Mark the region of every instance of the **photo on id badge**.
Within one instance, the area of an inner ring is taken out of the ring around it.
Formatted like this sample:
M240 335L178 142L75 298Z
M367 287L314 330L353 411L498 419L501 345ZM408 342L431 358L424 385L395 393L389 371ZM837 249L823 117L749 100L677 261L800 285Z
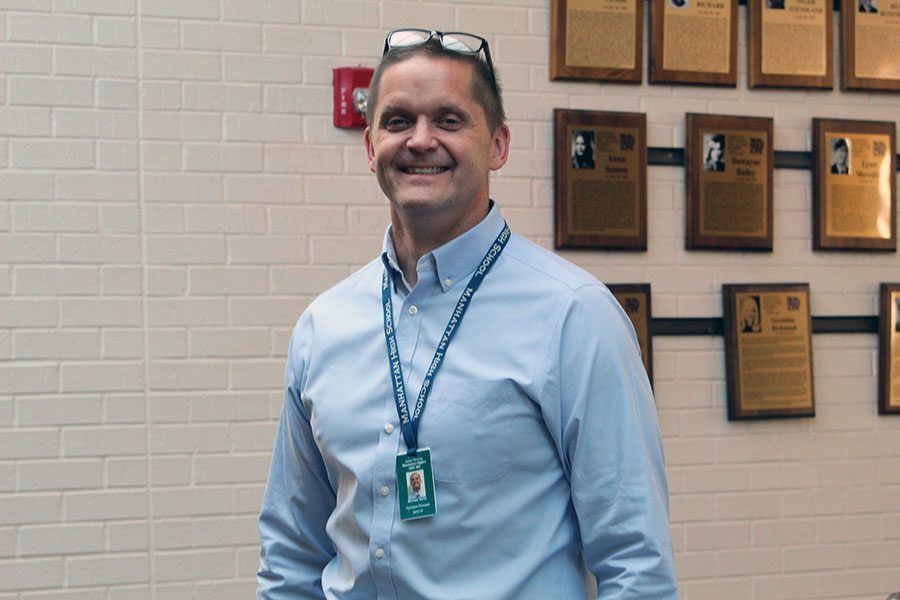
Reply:
M410 473L407 478L408 501L411 503L427 499L426 491L423 486L424 476L424 470L418 470Z

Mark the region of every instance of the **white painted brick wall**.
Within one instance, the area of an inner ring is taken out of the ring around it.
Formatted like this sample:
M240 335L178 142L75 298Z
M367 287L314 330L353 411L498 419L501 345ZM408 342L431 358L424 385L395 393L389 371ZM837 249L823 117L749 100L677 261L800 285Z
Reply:
M742 7L738 89L550 82L547 76L550 18L545 0L464 1L425 0L0 0L0 600L238 599L253 596L256 561L256 522L278 413L284 353L293 323L311 299L377 255L387 220L386 204L367 166L359 132L336 130L331 125L332 67L375 64L386 29L409 25L480 32L489 39L504 87L513 137L511 162L494 178L493 191L514 229L552 248L552 109L565 108L646 112L650 146L683 146L685 111L773 116L778 150L809 151L811 116L900 121L900 101L895 94L747 90L745 24ZM731 424L726 420L723 345L721 338L656 338L654 348L655 388L667 455L676 556L682 599L882 600L900 584L900 420L876 416L876 336L859 334L815 336L817 415L814 419ZM683 249L683 169L651 166L648 171L650 240L648 253L561 252L607 282L652 282L656 317L719 317L723 282L810 281L814 315L874 315L878 282L900 279L896 255L815 254L811 251L810 172L776 170L775 251L771 254L688 252Z

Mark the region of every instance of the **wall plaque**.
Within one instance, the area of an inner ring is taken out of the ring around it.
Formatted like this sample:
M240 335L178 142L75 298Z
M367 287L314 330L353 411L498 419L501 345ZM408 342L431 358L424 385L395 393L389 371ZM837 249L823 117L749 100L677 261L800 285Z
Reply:
M900 0L842 0L841 8L842 66L842 89L859 90L900 90Z
M692 114L687 114L685 154L686 210L686 248L691 249L732 249L771 251L773 246L772 170L773 166L773 119L762 118Z
M879 352L879 414L900 414L900 283L882 283L880 287Z
M644 114L555 109L554 114L556 248L593 248L647 250L646 142L646 118Z
M748 0L749 87L783 87L833 89L833 10L831 0Z
M650 83L688 83L727 86L735 87L737 80L737 0L651 0L650 37Z
M652 371L652 321L650 284L607 284L607 286L619 302L635 328L644 366L651 384L653 380Z
M813 119L814 172L813 183L813 227L814 249L819 250L845 249L849 250L896 251L896 187L895 126L893 122L853 121L825 119Z
M723 288L727 383L728 391L728 420L764 418L814 416L814 402L811 340L811 325L808 284L775 284L733 285L725 284Z
M643 57L643 21L644 0L553 0L551 7L551 38L550 79L576 79L641 83L642 79Z

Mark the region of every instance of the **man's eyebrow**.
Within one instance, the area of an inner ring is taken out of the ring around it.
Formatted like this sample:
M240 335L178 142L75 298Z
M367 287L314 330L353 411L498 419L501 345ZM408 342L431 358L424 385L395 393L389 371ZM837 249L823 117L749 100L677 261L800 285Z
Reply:
M385 104L381 109L382 114L383 113L392 112L396 112L399 110L401 111L406 109L402 109L400 106L393 104Z
M402 104L384 104L378 108L375 117L376 121L380 124L385 122L385 120L398 116L406 117L410 115L411 111Z
M464 117L470 117L470 112L466 110L458 104L443 104L434 109L433 114L439 114L454 113ZM392 113L400 113L411 112L409 108L403 104L387 104L383 105L379 112L383 114Z
M469 112L459 105L455 104L446 104L440 106L437 111L438 114L455 113L459 115L469 117Z

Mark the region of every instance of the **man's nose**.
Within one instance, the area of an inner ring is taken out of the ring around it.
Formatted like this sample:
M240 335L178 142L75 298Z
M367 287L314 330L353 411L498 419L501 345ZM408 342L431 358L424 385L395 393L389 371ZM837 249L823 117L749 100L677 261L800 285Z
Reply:
M410 136L407 141L407 147L411 150L417 152L426 152L435 148L437 144L432 124L429 120L424 118L416 121L415 125L410 131Z

